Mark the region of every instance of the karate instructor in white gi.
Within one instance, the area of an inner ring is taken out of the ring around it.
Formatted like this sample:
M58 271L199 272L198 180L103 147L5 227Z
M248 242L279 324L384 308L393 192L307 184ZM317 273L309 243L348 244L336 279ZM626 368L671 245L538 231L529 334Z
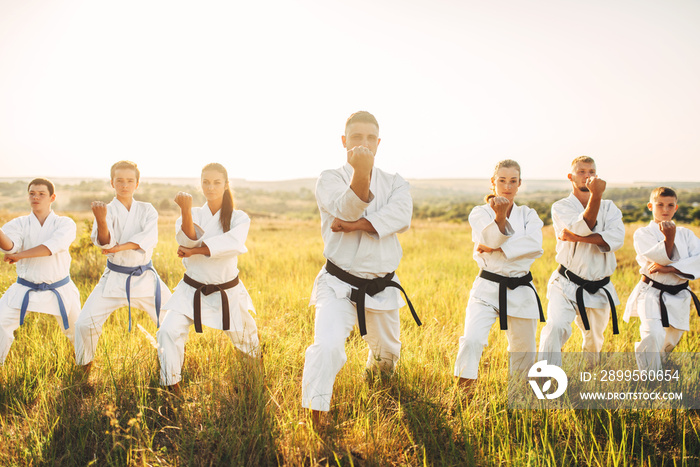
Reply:
M366 367L391 372L399 358L401 348L399 310L405 303L401 296L402 289L394 272L402 258L402 250L396 235L409 229L412 215L412 201L408 183L399 174L389 174L375 167L375 155L380 142L378 122L373 115L365 111L353 113L347 120L342 142L347 152L347 164L337 169L324 171L316 183L316 195L321 217L321 225L326 263L315 280L311 301L316 310L315 320L314 343L307 349L302 382L302 406L312 411L313 426L319 427L321 412L329 411L335 377L346 361L345 342L355 324L370 348ZM420 323L409 300L409 305L416 321Z
M625 233L621 212L612 201L602 199L607 183L597 175L595 160L586 155L573 159L568 177L572 184L572 192L568 197L554 203L552 207L552 219L556 237L556 260L560 266L553 273L549 281L547 294L549 299L547 322L540 335L539 360L546 359L549 364L561 365L561 349L572 334L572 320L581 329L583 337L582 351L596 353L602 350L605 329L612 314L614 335L618 333L615 306L620 303L613 284L609 279L616 268L615 251L622 247Z

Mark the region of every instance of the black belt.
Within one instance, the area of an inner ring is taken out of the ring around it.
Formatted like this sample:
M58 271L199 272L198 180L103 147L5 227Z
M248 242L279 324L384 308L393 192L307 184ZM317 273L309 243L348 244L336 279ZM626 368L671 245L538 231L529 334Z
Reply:
M202 334L201 309L201 296L202 292L206 296L216 292L220 292L222 307L222 316L223 330L230 330L230 319L228 298L225 290L235 287L239 282L238 276L234 279L228 282L220 284L206 284L198 282L185 274L182 280L188 285L196 289L193 302L194 308L194 319L195 331Z
M652 279L645 275L642 275L642 281L646 283L650 283L652 287L660 291L659 298L660 305L662 326L668 328L669 324L668 312L663 299L663 294L668 293L675 295L684 290L688 290L690 293L699 316L700 316L700 302L695 294L690 290L688 281L674 286L661 283Z
M499 308L500 330L507 330L507 289L514 289L520 286L527 286L531 288L535 294L539 310L540 321L545 322L543 311L540 299L535 288L532 284L532 276L531 271L521 277L508 277L499 275L485 270L481 270L478 276L489 281L499 283Z
M588 281L576 275L562 265L558 267L558 273L565 277L575 284L579 286L576 292L576 300L582 322L586 331L590 330L585 304L583 298L583 291L585 290L591 294L595 293L602 288L608 298L611 309L611 313L613 326L613 334L619 334L618 323L614 301L610 293L603 287L610 282L610 276L597 281Z
M337 266L328 259L325 268L328 273L336 277L342 281L357 288L351 291L350 300L356 304L356 308L358 320L358 326L363 337L367 332L366 328L365 309L365 295L373 296L389 287L394 287L399 289L405 297L413 318L419 326L422 324L412 304L401 285L392 280L396 273L392 272L382 277L371 279L364 279L353 275L345 271Z

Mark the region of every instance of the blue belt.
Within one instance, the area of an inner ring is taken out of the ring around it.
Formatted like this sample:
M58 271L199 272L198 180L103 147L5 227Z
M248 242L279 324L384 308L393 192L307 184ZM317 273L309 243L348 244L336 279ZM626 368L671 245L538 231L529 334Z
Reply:
M19 277L17 279L17 283L29 288L25 294L22 302L20 316L20 325L23 324L28 306L29 300L29 294L33 291L45 291L50 290L56 295L59 307L60 314L62 318L64 329L68 330L69 326L67 313L61 296L56 289L69 283L70 281L70 276L66 276L65 278L57 282L51 284L43 283L37 284L23 279Z
M131 331L132 325L131 311L130 294L130 290L131 280L133 276L139 276L148 270L153 271L155 276L156 288L155 300L157 323L157 327L159 327L159 320L161 305L161 295L160 278L153 266L151 261L144 265L136 267L119 266L107 260L107 268L112 271L119 273L128 275L126 282L126 291L129 314L129 331Z

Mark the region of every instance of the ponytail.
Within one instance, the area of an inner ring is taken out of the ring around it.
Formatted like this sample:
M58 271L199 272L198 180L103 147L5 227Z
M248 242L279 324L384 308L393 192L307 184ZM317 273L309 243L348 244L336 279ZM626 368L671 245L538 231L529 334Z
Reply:
M233 194L227 179L227 186L224 192L222 205L220 213L220 220L221 226L224 232L228 232L230 228L231 219L234 208L234 203Z

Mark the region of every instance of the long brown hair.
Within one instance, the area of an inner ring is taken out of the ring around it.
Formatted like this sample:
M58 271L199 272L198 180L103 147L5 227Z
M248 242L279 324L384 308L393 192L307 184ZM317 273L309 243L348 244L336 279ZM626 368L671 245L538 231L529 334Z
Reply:
M224 232L228 232L230 228L232 213L235 208L233 193L230 187L230 185L227 171L224 166L218 163L210 163L202 168L202 174L206 171L214 171L222 174L225 180L225 187L222 204L220 211L220 223Z
M491 189L491 193L485 196L485 202L488 203L490 199L496 197L494 183L495 178L497 175L499 169L504 168L517 168L519 175L519 179L522 179L521 174L521 170L520 165L515 161L510 159L506 159L498 162L496 165L491 179L492 183Z

